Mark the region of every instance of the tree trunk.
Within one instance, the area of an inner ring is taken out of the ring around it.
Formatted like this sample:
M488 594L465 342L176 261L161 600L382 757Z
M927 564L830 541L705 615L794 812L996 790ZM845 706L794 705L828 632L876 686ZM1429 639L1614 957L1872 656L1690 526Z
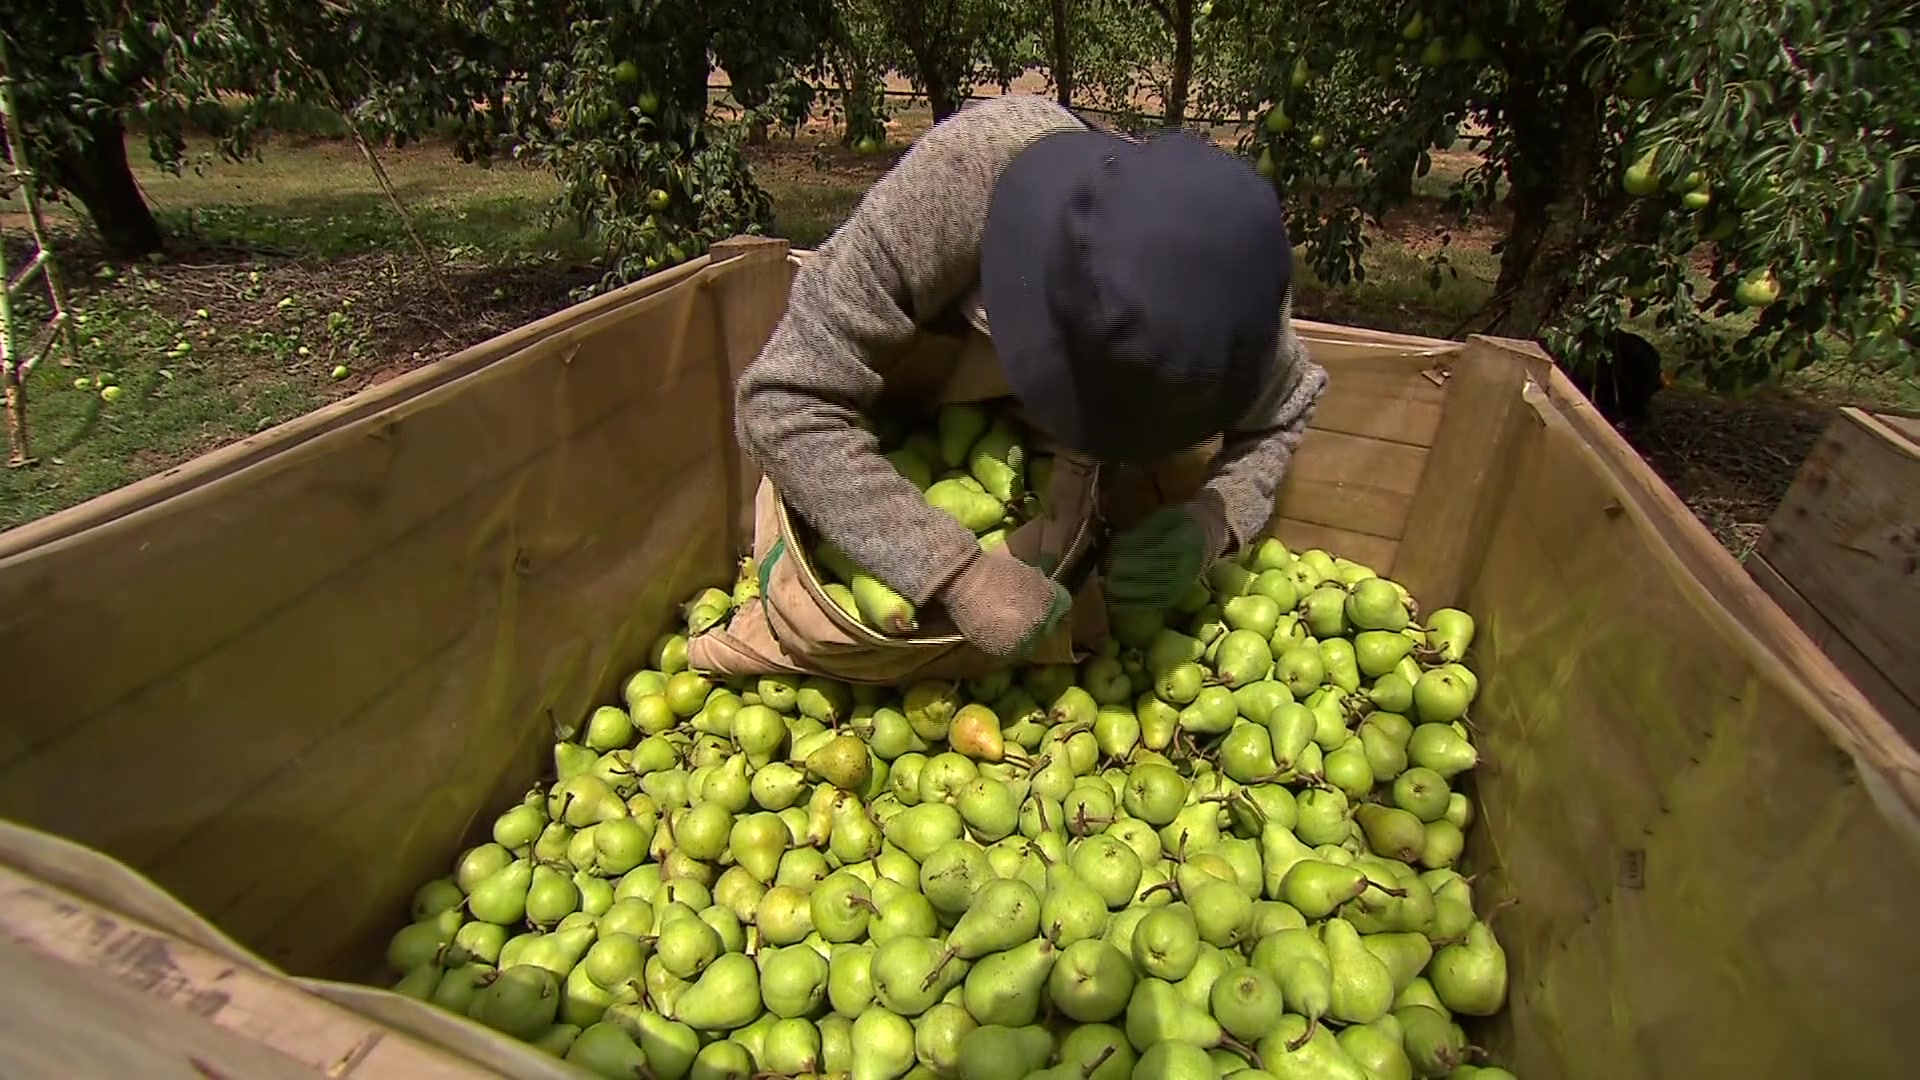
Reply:
M1165 126L1180 127L1185 123L1190 85L1194 68L1193 0L1170 0L1174 43L1174 52L1165 109Z
M929 103L932 113L933 121L937 123L955 114L965 99L955 93L943 79L931 78L926 81Z
M1600 129L1600 104L1589 89L1577 82L1566 85L1564 98L1541 85L1514 85L1508 100L1517 150L1510 168L1512 224L1505 241L1495 290L1503 307L1484 332L1533 340L1558 316L1570 297L1574 267L1591 233L1586 217L1586 185L1601 167L1597 152Z
M89 136L84 146L69 142L58 150L52 162L53 180L85 208L110 252L118 257L132 259L162 250L163 235L133 176L126 153L124 128L117 114L103 113L100 117L80 124Z
M1074 87L1073 61L1069 30L1069 10L1070 0L1051 0L1051 68L1056 87L1057 101L1063 107L1071 107Z

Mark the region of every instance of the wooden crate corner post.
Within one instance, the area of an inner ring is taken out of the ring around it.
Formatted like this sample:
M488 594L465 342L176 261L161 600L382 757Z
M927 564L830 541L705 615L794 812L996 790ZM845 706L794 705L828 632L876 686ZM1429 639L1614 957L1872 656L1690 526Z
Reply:
M727 429L723 443L730 455L729 474L735 476L738 486L728 501L728 534L740 554L752 550L753 496L761 477L758 469L740 450L734 435L734 388L745 367L759 354L785 311L790 275L789 262L790 245L786 240L759 236L736 236L714 243L709 250L709 282L717 291L717 315L726 364L716 370Z

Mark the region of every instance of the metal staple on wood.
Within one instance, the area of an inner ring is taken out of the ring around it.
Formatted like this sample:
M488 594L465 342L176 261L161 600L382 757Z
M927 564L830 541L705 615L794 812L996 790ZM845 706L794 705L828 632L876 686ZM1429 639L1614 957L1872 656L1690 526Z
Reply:
M57 343L64 348L63 366L77 363L78 347L68 301L47 233L14 91L13 66L4 39L0 37L0 127L4 128L9 170L5 183L9 193L18 190L26 208L31 249L26 265L16 274L7 269L4 246L0 244L0 277L6 284L0 292L0 378L4 379L5 410L9 441L8 467L15 468L32 464L27 416L26 378ZM16 322L14 300L25 293L37 274L44 283L53 313L27 346Z

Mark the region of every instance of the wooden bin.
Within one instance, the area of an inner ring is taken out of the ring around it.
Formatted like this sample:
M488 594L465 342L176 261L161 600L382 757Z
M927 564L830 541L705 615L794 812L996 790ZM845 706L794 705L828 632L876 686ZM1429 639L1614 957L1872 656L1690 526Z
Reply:
M1920 419L1843 408L1811 452L1746 563L1749 572L1910 742L1920 743Z
M0 816L100 849L173 894L183 933L229 938L309 991L508 1076L556 1075L556 1064L458 1018L384 991L338 983L370 972L412 892L545 769L551 717L576 718L611 695L688 592L730 576L754 479L733 443L730 384L781 315L794 262L782 243L741 241L63 514L0 536L0 644L9 660L0 711ZM1301 323L1334 381L1277 509L1279 536L1363 558L1405 582L1427 606L1460 603L1481 617L1482 817L1471 840L1482 902L1518 899L1498 924L1512 961L1511 1008L1481 1038L1522 1077L1905 1077L1920 943L1910 918L1920 887L1920 759L1532 347L1483 338L1457 343ZM116 911L157 900L118 868L72 874L62 886ZM0 858L28 869L54 840L16 832Z

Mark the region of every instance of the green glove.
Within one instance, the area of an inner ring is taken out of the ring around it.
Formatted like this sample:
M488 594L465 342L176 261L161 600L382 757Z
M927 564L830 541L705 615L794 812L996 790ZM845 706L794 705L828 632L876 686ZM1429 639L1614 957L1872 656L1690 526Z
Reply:
M1111 538L1108 574L1104 587L1108 604L1113 609L1162 611L1172 606L1221 553L1227 539L1224 522L1206 507L1184 506L1158 509Z

